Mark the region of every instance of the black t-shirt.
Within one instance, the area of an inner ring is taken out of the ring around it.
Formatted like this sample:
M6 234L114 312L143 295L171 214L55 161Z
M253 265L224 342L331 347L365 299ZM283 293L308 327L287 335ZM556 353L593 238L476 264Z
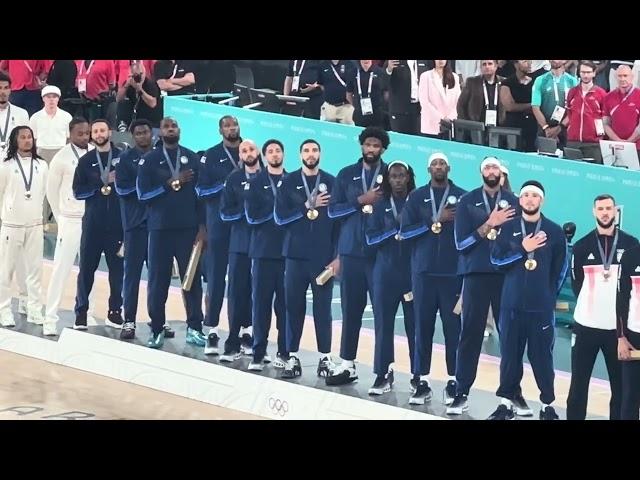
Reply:
M162 118L162 109L160 99L160 91L155 81L152 80L147 77L143 82L142 89L148 94L156 99L157 103L155 108L150 108L142 98L142 94L138 94L134 87L130 86L126 89L125 95L134 107L133 119L144 119L149 120L154 128L159 128L159 124Z
M47 79L48 84L56 86L60 88L63 99L71 96L77 96L77 91L74 95L75 83L77 72L75 61L71 60L55 60L49 72Z
M346 93L347 87L356 73L353 63L348 60L340 60L336 66L330 59L321 65L320 78L320 84L324 86L324 93L325 101L331 104L336 104L346 102ZM336 73L346 85L343 86L336 76Z
M367 73L360 67L358 68L359 72L360 86L363 98L370 97L372 103L374 114L381 114L384 103L384 92L387 88L386 77L382 68L377 66L372 66ZM352 77L352 82L347 86L347 91L353 94L353 102L355 110L359 115L361 112L361 108L359 91L357 83L358 78L357 74ZM370 95L368 94L369 80L371 74L373 76Z
M167 60L159 60L154 67L154 77L157 81L158 79L183 78L188 73L193 73L197 80L197 62L189 60L175 60L175 63ZM196 93L196 83L177 90L167 92L167 95L188 95Z
M308 84L319 83L321 67L321 61L313 60L290 60L287 72L287 76L294 77L300 75L299 84L299 88L302 89ZM318 88L301 96L314 96L322 94L322 90ZM295 95L300 95L300 93L293 90L293 84L291 93Z

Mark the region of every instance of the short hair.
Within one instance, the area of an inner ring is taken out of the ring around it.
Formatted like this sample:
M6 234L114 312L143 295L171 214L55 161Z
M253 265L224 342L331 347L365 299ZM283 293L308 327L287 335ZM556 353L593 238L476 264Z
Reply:
M280 141L276 139L268 139L263 145L262 150L262 154L265 155L266 153L267 147L273 144L277 144L281 149L284 153L284 147L281 141Z
M100 118L93 120L91 123L91 127L96 124L99 123L105 123L110 130L111 128L111 126L108 120L101 118Z
M73 118L72 119L69 124L69 132L73 131L73 128L77 125L85 123L89 123L87 119L81 116L77 116Z
M129 128L130 133L133 134L136 127L143 126L147 126L152 132L153 128L149 120L142 118L138 119L137 119L132 122Z
M312 143L316 145L317 145L319 151L321 151L321 147L319 143L316 140L312 139L307 139L303 141L300 146L300 153L302 150L304 145L307 144Z
M616 204L615 198L612 195L608 194L603 194L596 196L594 200L594 206L598 201L609 200L607 199L611 199L615 206Z
M11 87L11 80L10 76L3 72L0 72L0 82L8 82Z
M596 68L597 68L594 62L590 60L581 60L578 67L578 74L580 71L580 67L582 66L586 66L590 68L595 72Z
M386 131L378 127L372 126L366 128L360 133L359 138L359 142L362 146L367 138L375 138L379 140L382 144L383 148L387 149L390 143L389 135Z
M235 123L239 123L236 117L231 115L226 115L222 117L221 117L219 121L219 128L221 128L225 119L231 119L235 121Z

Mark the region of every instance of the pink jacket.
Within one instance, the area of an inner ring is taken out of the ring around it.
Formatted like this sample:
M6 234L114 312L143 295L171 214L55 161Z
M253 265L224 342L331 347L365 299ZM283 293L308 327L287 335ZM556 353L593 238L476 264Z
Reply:
M445 89L442 83L442 79L438 76L435 69L433 69L421 74L419 80L419 99L421 107L421 133L436 135L440 133L440 119L447 118L452 120L457 118L457 103L461 92L458 75L454 73L454 79L455 83L453 89Z

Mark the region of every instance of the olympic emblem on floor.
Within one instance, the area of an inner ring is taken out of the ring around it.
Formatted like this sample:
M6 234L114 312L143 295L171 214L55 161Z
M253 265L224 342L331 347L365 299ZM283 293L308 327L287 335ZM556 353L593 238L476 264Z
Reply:
M288 402L273 397L269 397L268 401L268 405L271 412L282 417L283 417L287 414L289 410L289 406Z

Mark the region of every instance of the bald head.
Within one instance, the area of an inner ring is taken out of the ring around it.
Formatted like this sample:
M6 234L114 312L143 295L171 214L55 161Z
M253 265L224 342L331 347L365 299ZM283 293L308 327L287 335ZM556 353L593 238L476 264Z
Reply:
M245 165L249 167L253 167L257 164L259 156L259 152L256 143L252 140L245 140L240 143L239 150L239 155L240 159Z
M626 90L632 85L633 81L633 75L632 68L627 65L619 65L616 71L616 74L619 88Z
M169 148L176 147L180 139L180 129L176 120L170 117L166 117L161 120L160 127L162 140L164 145Z

